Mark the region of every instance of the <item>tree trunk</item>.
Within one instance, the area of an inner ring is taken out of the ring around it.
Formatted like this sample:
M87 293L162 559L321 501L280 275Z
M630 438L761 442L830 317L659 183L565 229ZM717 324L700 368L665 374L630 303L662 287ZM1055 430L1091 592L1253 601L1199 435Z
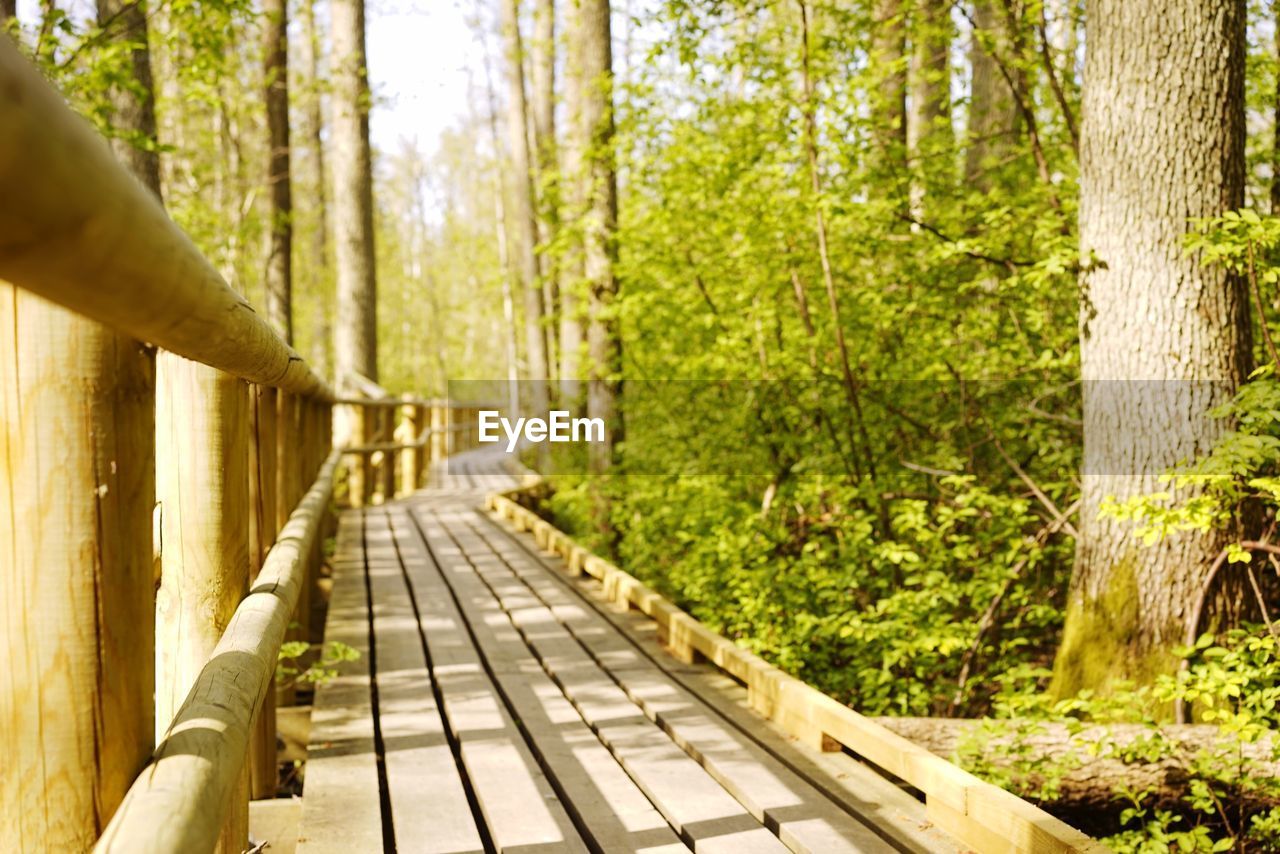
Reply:
M908 143L914 171L917 177L912 186L912 209L918 218L923 216L924 199L931 188L949 184L952 140L950 86L950 52L952 28L950 17L951 0L921 0L916 7L910 81L911 95L908 122Z
M333 190L333 209L337 287L335 343L335 372L339 388L350 388L355 374L377 381L376 281L375 277L371 161L368 114L370 100L365 61L365 13L363 0L333 0L331 7Z
M161 193L160 170L158 147L154 145L156 134L155 104L148 39L146 11L143 4L132 0L97 0L98 24L105 29L110 40L130 45L131 85L113 85L108 92L111 126L121 133L109 140L118 159L140 180L159 197ZM150 145L139 143L144 140L151 141Z
M575 3L567 6L567 30L564 92L568 125L561 149L561 174L560 191L566 212L564 220L576 224L582 220L585 204L581 123L584 112L583 54L580 34L580 11ZM575 227L569 232L574 238L560 258L559 353L559 399L562 405L576 413L582 410L581 385L582 347L586 337L583 325L581 292L584 278L583 249L580 232Z
M992 53L1003 40L1004 27L1001 23L1003 18L992 5L1000 0L975 0L973 21L975 30L972 34L968 53L971 72L971 90L967 124L967 147L965 155L965 177L967 182L981 189L989 188L988 171L1006 158L1013 151L1018 125L1018 114L1013 94Z
M555 129L555 0L536 0L534 11L534 33L532 45L532 66L533 118L539 237L545 243L553 241L558 229L559 208ZM548 322L546 326L548 375L553 376L558 368L556 319L559 300L557 266L553 256L547 256L542 263L542 290L544 314Z
M888 168L901 167L907 148L907 116L906 111L907 81L903 62L906 50L906 33L901 0L877 0L871 50L871 59L876 80L876 98L875 111L876 145L881 165Z
M1143 549L1131 524L1099 516L1105 500L1169 490L1157 478L1178 462L1205 453L1229 426L1205 413L1230 399L1251 365L1247 294L1242 279L1182 251L1190 218L1214 216L1244 203L1244 0L1164 0L1151 4L1096 0L1088 21L1081 159L1080 254L1090 261L1081 275L1080 335L1084 433L1081 522L1062 645L1056 659L1053 689L1058 697L1128 678L1142 684L1177 667L1171 649L1184 642L1190 605L1203 589L1212 560L1230 539L1227 531L1181 533ZM1216 617L1231 620L1232 595L1223 592Z
M292 219L288 74L288 21L286 0L264 0L263 7L265 94L266 103L268 140L267 184L269 191L269 217L267 261L265 275L266 309L267 319L289 344L293 345L292 310Z
M328 373L330 334L328 315L330 303L328 287L328 198L325 174L325 161L323 140L322 89L319 67L320 43L317 32L313 0L302 0L300 7L302 22L298 68L299 94L303 104L300 114L302 122L299 145L304 153L300 175L301 182L312 201L308 208L311 214L306 281L307 292L315 302L315 327L311 360L320 374Z
M1273 99L1273 137L1271 166L1272 172L1270 190L1270 204L1272 216L1280 216L1280 72L1276 77ZM1271 5L1272 13L1274 56L1278 68L1280 68L1280 0L1273 0Z
M7 23L11 19L17 20L17 5L16 0L0 0L0 25Z
M1064 764L1059 797L1052 802L1053 811L1115 811L1128 804L1119 794L1121 787L1151 792L1157 808L1184 809L1189 778L1184 763L1199 754L1241 756L1255 777L1274 777L1280 774L1280 764L1274 757L1275 744L1269 739L1245 745L1223 737L1218 726L1199 724L1164 726L1159 733L1179 748L1159 761L1122 761L1106 751L1096 751L1100 744L1114 743L1118 748L1152 737L1151 728L1135 724L1088 725L1074 734L1066 724L1035 722L1030 729L1018 726L1018 721L986 721L962 719L878 717L875 722L942 757L952 760L959 750L981 750L983 761L1021 777L1028 762L1042 761L1046 767ZM1251 807L1274 806L1274 802L1252 801ZM1240 793L1243 798L1258 798L1258 794ZM1027 791L1033 790L1036 781L1030 779Z
M537 250L538 237L528 130L528 109L525 91L522 42L519 26L519 0L502 0L502 31L508 92L507 106L508 153L511 159L511 195L514 209L508 222L513 226L511 252L519 278L519 286L524 295L527 369L530 386L529 402L533 415L544 416L547 410L547 358L546 333L543 322L543 304Z
M589 445L589 465L591 472L602 473L612 465L614 446L621 436L620 414L616 406L620 381L621 349L614 304L619 289L615 276L617 206L612 89L611 25L609 0L580 0L576 35L580 44L581 77L579 81L581 109L577 146L582 166L584 205L582 230L588 318L587 341L588 355L587 416L604 420L604 441Z

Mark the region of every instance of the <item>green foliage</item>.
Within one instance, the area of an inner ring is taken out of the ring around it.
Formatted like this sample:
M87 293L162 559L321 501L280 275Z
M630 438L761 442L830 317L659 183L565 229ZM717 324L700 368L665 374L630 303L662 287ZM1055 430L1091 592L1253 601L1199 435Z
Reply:
M1161 675L1153 686L1119 686L1104 697L1088 692L1054 703L1034 690L1034 679L1008 683L993 702L997 717L976 730L958 749L958 758L967 768L1021 795L1051 802L1065 777L1089 757L1113 759L1123 763L1165 763L1187 781L1185 792L1174 802L1158 797L1158 792L1117 787L1114 797L1125 805L1120 814L1121 831L1105 841L1121 854L1153 852L1280 851L1280 809L1267 806L1280 800L1280 781L1271 775L1272 764L1280 760L1280 641L1263 626L1249 625L1227 632L1219 641L1205 633L1192 648L1177 650L1187 665L1175 675ZM1198 720L1218 725L1212 739L1189 747L1167 723L1140 713L1154 702L1170 703L1180 700L1194 707ZM1066 724L1071 743L1048 758L1028 745L1051 722Z
M305 641L287 641L282 644L279 654L276 675L277 685L286 686L301 684L321 685L334 679L340 674L340 665L360 659L359 651L342 642L332 641L317 646ZM303 661L308 658L312 659L309 664Z

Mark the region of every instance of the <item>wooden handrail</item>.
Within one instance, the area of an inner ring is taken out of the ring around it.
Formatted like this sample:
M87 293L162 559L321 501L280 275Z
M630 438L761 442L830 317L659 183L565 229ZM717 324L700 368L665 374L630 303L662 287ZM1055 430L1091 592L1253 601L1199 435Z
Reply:
M1031 804L911 742L724 638L617 566L593 554L512 498L530 488L488 495L485 506L520 529L533 532L537 545L562 557L573 572L587 574L601 581L606 594L618 605L637 609L653 619L665 644L676 658L688 663L703 659L747 686L750 706L814 749L830 751L843 747L924 792L929 816L941 828L977 850L1063 854L1081 852L1100 854L1109 848Z
M273 682L278 654L305 579L306 564L330 501L339 452L331 453L313 484L266 557L262 570L183 703L149 764L137 778L94 850L100 852L131 851L184 852L213 849L223 827L224 817L244 765L254 713Z
M328 386L228 284L167 215L158 200L118 163L104 140L72 110L8 38L0 36L0 200L0 278L134 338L258 384L326 400L334 398Z

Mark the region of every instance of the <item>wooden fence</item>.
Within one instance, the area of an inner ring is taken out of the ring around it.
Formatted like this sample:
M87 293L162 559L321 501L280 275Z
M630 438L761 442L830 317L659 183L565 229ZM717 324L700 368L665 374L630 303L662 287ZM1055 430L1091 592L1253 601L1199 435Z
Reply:
M0 355L0 666L8 672L0 682L0 841L16 850L191 851L246 848L249 794L274 795L277 774L272 687L279 649L296 613L304 614L328 529L340 451L333 450L333 392L201 255L152 195L116 162L105 142L73 112L6 38L0 37ZM407 462L402 489L419 483L426 442L433 460L468 442L461 420L444 405L408 400L394 403L414 436L356 450L357 501L365 499L366 471L379 453L388 478L397 457ZM366 425L388 402L344 401ZM449 431L427 430L426 413Z

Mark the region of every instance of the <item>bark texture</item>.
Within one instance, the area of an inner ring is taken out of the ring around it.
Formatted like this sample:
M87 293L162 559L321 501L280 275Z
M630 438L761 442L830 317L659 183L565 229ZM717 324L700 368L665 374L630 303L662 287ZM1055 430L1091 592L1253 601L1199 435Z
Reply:
M292 216L288 72L288 21L286 0L264 0L263 9L265 97L266 101L268 144L267 182L269 193L269 220L267 261L265 275L266 310L267 319L281 334L287 343L293 344L292 315Z
M376 281L375 276L371 162L368 116L370 100L365 61L365 12L363 0L333 0L331 7L333 212L337 293L335 343L336 378L340 389L349 387L355 374L377 381Z
M593 472L602 472L611 465L614 445L621 437L617 399L620 382L621 348L613 306L619 288L615 275L617 212L617 190L614 151L613 83L610 9L608 0L581 0L578 11L577 30L581 53L581 109L578 144L583 178L584 206L582 227L585 283L588 302L587 350L588 355L587 416L605 421L605 441L590 445L589 466Z
M1054 690L1061 696L1123 678L1144 682L1176 666L1170 648L1183 642L1191 607L1205 583L1210 564L1229 539L1228 532L1178 534L1143 549L1130 524L1099 517L1103 500L1167 490L1157 478L1178 462L1206 452L1227 426L1205 413L1229 399L1251 366L1247 295L1241 279L1182 251L1190 218L1211 216L1242 205L1244 174L1244 62L1245 10L1243 0L1163 0L1150 4L1097 0L1089 7L1081 156L1080 240L1086 266L1081 275L1080 330L1084 428L1081 523L1063 641L1055 665ZM1217 598L1219 619L1234 597L1225 592Z
M159 197L161 193L160 162L156 140L156 117L145 5L135 0L97 0L98 24L105 28L107 40L129 44L130 71L134 85L114 85L108 93L111 115L111 125L119 132L109 141L117 158L146 186Z
M967 144L965 155L965 179L982 189L990 185L987 174L991 167L1006 159L1014 147L1018 130L1018 112L1013 93L993 54L998 53L1005 41L1004 16L992 5L1000 0L975 0L973 16L974 31L971 36L968 54L971 73L971 91L968 111Z
M511 197L513 204L509 222L512 227L511 250L524 299L527 367L527 374L530 384L529 404L534 414L542 415L547 409L547 352L543 302L537 253L538 235L534 198L533 177L529 139L528 110L524 76L523 45L519 27L519 0L502 0L502 30L507 88L507 114L508 154L511 160Z

